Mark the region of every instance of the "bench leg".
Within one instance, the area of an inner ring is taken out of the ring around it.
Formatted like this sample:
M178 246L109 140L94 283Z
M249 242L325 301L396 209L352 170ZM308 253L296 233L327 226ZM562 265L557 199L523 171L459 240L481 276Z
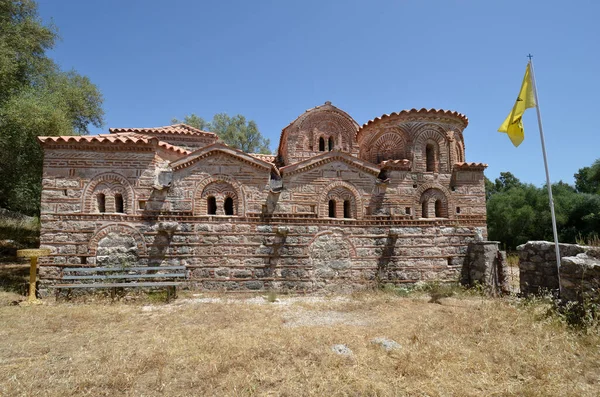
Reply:
M168 303L175 298L176 298L176 287L174 286L171 286L167 287L167 303Z

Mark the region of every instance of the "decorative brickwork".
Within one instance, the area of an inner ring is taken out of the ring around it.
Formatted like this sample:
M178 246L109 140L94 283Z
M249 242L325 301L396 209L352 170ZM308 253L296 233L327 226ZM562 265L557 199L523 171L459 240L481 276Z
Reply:
M153 128L121 128L97 137L40 137L45 154L42 199L42 247L51 249L52 254L43 260L40 272L44 283L55 282L60 267L110 265L135 261L142 265L185 265L189 270L191 288L238 290L314 290L344 287L359 288L379 282L410 283L422 280L457 279L468 243L478 235L486 235L485 211L484 164L465 162L463 134L468 119L459 113L437 110L411 110L382 116L360 127L348 114L328 103L307 111L283 129L277 156L246 154L217 141L217 135L182 125Z

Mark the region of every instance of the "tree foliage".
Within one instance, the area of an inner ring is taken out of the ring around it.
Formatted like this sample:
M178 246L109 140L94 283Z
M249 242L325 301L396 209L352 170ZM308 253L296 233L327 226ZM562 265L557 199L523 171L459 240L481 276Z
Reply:
M96 86L86 77L78 74L74 71L63 71L46 55L46 51L52 48L58 36L55 27L43 25L38 16L36 3L31 0L0 0L0 206L32 215L39 212L43 152L36 141L37 136L87 134L89 124L99 127L103 125L102 97Z
M548 194L546 185L540 188L520 182L516 177L508 172L504 172L493 182L486 180L486 185L488 232L489 239L499 241L509 249L513 249L518 245L530 240L553 240L553 236ZM553 196L559 237L560 242L574 243L580 239L588 239L600 233L600 194L582 192L582 186L589 186L596 175L581 168L578 173L580 177L576 182L575 187L561 181L552 185ZM596 161L592 167L584 167L591 170L600 161Z
M253 153L270 154L269 143L269 139L263 137L259 130L257 125L253 120L247 121L243 115L237 115L232 117L224 113L215 114L211 122L207 122L201 117L194 114L186 115L182 121L176 119L172 119L172 123L178 123L182 122L191 126L203 130L208 130L216 133L220 139L230 146L248 153Z

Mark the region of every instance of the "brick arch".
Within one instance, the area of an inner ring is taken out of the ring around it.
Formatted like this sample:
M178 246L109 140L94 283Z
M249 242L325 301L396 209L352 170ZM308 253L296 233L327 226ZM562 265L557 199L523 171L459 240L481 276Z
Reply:
M351 214L354 219L362 219L363 215L363 210L361 196L357 189L354 186L347 182L341 181L335 181L324 188L319 197L318 206L318 217L323 218L327 217L329 209L328 208L329 199L336 199L341 202L348 198L351 202Z
M95 201L96 194L100 193L104 193L107 198L113 196L118 193L123 195L124 212L130 214L134 212L134 203L135 195L133 187L125 177L115 172L110 172L106 173L100 174L92 178L85 188L82 197L82 204L81 208L83 213L94 213L96 208Z
M425 157L426 147L428 143L435 143L437 146L437 156L436 160L438 164L437 168L437 172L450 172L449 167L449 150L448 139L445 133L437 129L433 126L425 126L417 132L414 142L413 149L414 160L413 161L413 171L422 172L426 170L426 159Z
M99 241L111 233L115 233L124 234L130 236L135 240L138 250L138 255L146 255L147 253L146 245L142 234L136 229L126 224L110 224L103 227L96 231L94 235L90 239L88 245L88 253L95 257Z
M407 140L403 134L393 131L388 131L383 133L376 135L368 144L361 147L361 158L370 162L376 164L386 160L398 160L406 158Z
M453 218L453 213L450 208L453 208L453 201L451 192L443 186L436 183L427 183L420 186L415 193L416 202L415 203L417 217L423 217L422 208L423 201L429 201L432 199L440 199L444 207L444 211L442 213L443 217L449 218Z
M234 204L234 214L238 216L245 216L245 200L243 188L235 179L227 175L218 175L220 174L207 177L198 183L195 189L193 198L192 209L194 215L206 215L206 202L205 198L208 197L209 190L214 188L215 192L222 195L223 200L227 197L232 197ZM214 186L208 186L214 183ZM220 202L216 204L219 206Z
M304 249L304 255L309 255L310 248L316 240L323 236L336 236L341 238L345 240L348 244L351 258L356 258L356 247L348 236L339 228L333 228L333 230L328 230L319 232L316 234L314 236L306 246Z

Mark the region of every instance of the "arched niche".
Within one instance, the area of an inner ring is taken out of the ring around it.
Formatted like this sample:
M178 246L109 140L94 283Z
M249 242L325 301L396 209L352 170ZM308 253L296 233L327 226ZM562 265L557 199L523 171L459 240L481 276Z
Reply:
M450 172L449 165L450 160L449 155L449 146L447 136L442 132L430 126L428 126L417 133L413 147L414 151L413 171L420 172L436 172L445 173ZM434 171L427 171L428 167L428 159L432 162ZM433 156L428 158L428 153Z
M133 188L127 179L123 176L113 172L100 174L91 179L84 189L82 200L82 213L116 213L118 212L128 214L132 214L134 210L134 201L135 197ZM104 211L102 211L102 203L104 207Z
M362 208L362 201L359 193L355 187L346 182L340 181L336 181L326 187L320 195L319 202L319 217L324 218L331 217L332 202L335 213L335 218L345 219L362 219L363 215Z
M226 175L214 175L203 180L197 185L194 193L193 208L193 213L198 216L211 215L209 204L214 198L215 211L215 215L220 215L245 216L245 202L242 188L236 180ZM226 202L228 198L231 200L227 202L227 209Z

